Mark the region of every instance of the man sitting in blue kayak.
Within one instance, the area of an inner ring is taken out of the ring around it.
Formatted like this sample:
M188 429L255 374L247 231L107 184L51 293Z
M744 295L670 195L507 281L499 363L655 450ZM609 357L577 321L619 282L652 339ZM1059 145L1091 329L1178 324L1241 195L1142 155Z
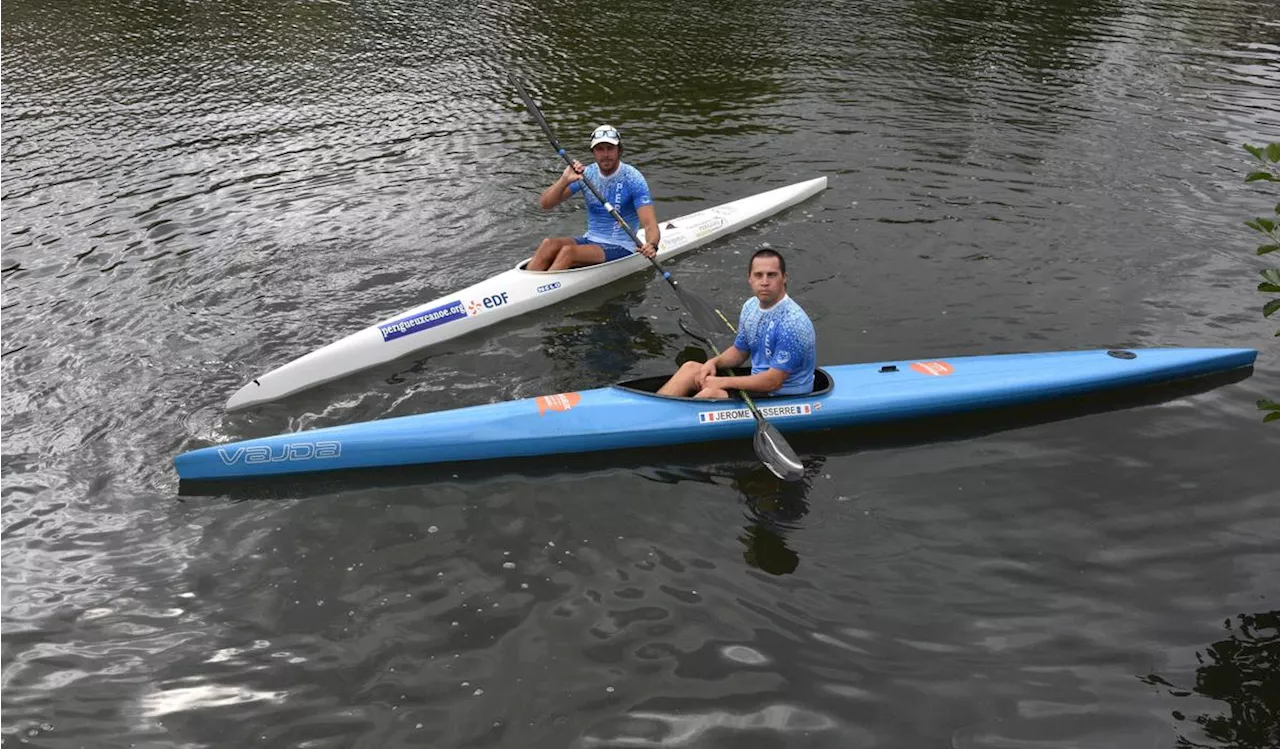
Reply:
M734 345L704 363L689 360L659 389L658 394L687 397L691 394L698 398L727 398L731 389L760 394L787 395L812 392L816 362L816 335L811 321L800 305L787 295L785 261L779 253L769 248L755 252L750 260L748 278L753 294L742 306ZM718 376L718 370L742 366L749 358L752 374L740 376Z
M575 193L583 192L588 214L587 234L576 237L556 237L544 239L525 268L531 271L559 270L602 263L624 257L636 251L631 238L589 189L580 182L587 178L633 229L642 226L645 231L645 244L638 250L650 258L656 255L660 234L656 212L646 179L638 169L621 161L622 147L619 132L612 125L602 125L593 130L590 147L597 163L585 168L577 161L566 167L560 177L539 196L539 206L545 210L551 210Z

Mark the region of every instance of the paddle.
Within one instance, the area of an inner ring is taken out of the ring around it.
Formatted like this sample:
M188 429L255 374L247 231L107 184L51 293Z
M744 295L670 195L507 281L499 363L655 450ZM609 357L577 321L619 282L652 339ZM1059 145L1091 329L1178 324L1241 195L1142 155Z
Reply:
M756 420L756 428L753 443L758 459L778 478L788 481L797 481L803 477L804 467L792 448L773 424L769 423L746 392L739 391ZM645 256L654 265L671 287L684 307L701 330L695 333L681 321L681 327L695 337L707 344L717 356L721 353L711 338L711 329L719 327L720 320L733 331L733 325L709 303L695 294L685 291L666 269L661 266L656 259ZM565 162L572 167L573 162L559 142L539 109L513 72L508 77L517 90L528 110L541 127L553 147ZM626 222L617 211L584 176L582 182L628 234L638 248L643 245L637 234Z

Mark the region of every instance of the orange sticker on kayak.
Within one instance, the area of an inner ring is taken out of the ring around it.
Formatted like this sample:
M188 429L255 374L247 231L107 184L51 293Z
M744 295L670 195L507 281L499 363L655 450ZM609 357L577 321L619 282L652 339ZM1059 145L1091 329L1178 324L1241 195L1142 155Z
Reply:
M540 396L536 398L540 416L550 411L555 412L561 412L569 410L581 401L581 393L573 392L562 394Z
M943 376L950 375L954 372L954 368L948 363L944 361L930 361L926 362L916 362L911 365L911 369L922 374L934 376Z

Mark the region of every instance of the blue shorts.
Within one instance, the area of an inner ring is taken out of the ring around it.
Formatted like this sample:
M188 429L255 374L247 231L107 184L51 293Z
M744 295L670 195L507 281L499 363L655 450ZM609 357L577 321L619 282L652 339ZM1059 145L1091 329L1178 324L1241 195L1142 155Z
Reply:
M604 253L605 262L607 262L625 257L634 253L632 249L618 245L603 243L598 241L590 240L585 236L573 237L576 245L596 245L601 247Z

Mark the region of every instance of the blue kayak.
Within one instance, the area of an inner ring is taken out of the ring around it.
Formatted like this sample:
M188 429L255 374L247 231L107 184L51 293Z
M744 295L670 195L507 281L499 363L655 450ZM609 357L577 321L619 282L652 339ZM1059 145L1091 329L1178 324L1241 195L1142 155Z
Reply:
M181 480L238 479L350 469L400 466L575 453L750 438L755 430L754 416L740 400L701 400L656 395L654 391L666 380L665 374L600 388L296 432L201 448L180 454L173 461ZM784 433L828 429L1004 407L1209 375L1252 366L1258 353L1253 349L1207 348L1163 348L1009 354L837 365L817 369L813 393L756 399L762 413Z

